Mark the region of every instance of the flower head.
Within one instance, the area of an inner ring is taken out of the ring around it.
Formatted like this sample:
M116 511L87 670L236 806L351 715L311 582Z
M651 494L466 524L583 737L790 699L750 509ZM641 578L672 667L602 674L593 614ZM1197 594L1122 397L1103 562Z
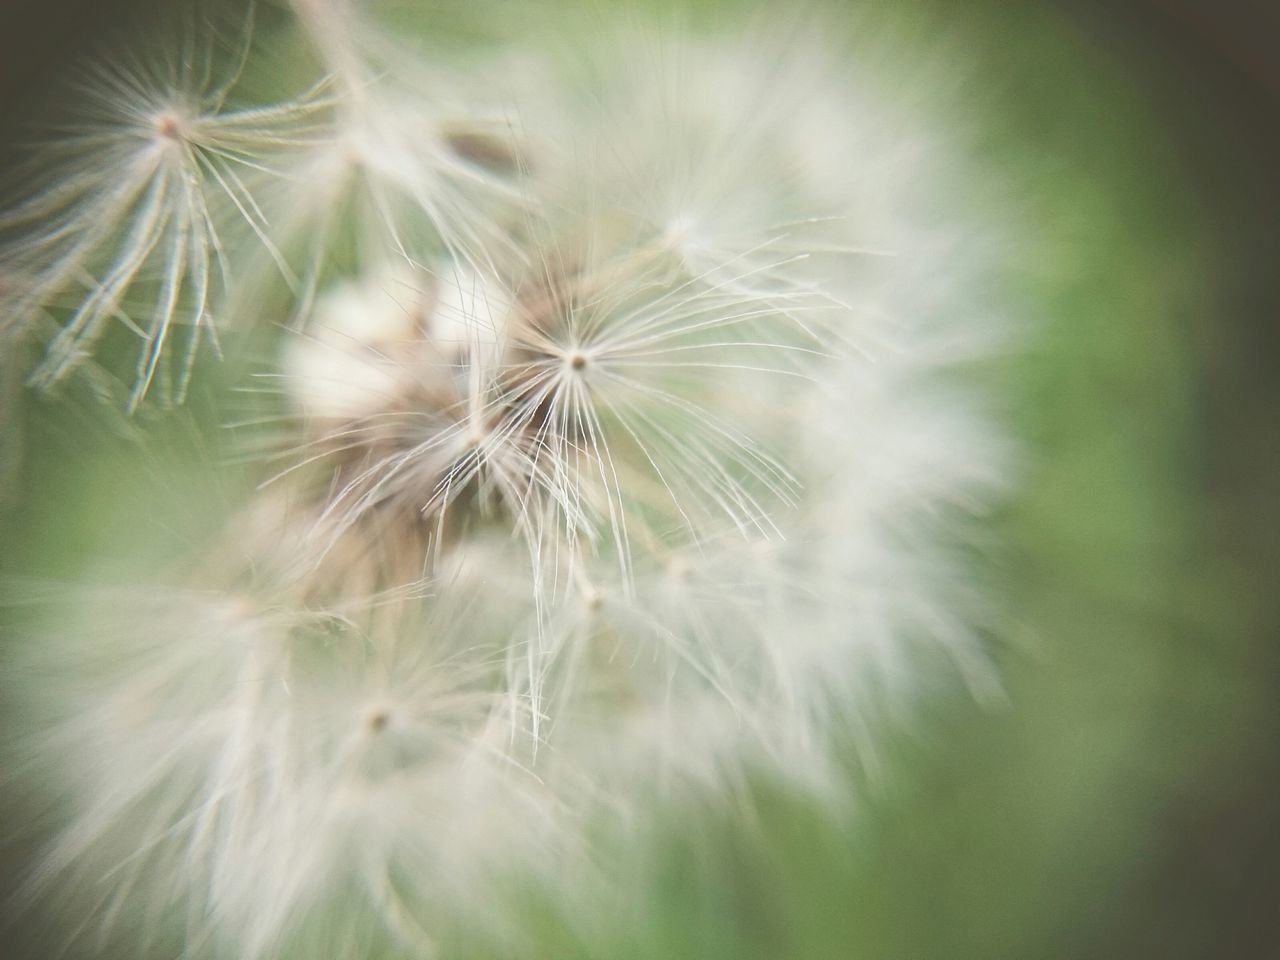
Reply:
M28 260L44 289L70 283L63 246L87 263L106 249L109 263L54 340L46 367L90 342L155 265L161 297L147 324L136 398L148 389L175 317L207 328L211 265L232 258L209 204L228 206L276 264L273 296L254 272L221 274L221 292L242 322L280 331L266 375L276 405L242 425L262 466L260 484L184 576L135 594L92 593L41 631L40 736L22 749L61 756L53 791L71 799L27 890L39 902L65 891L77 936L137 944L137 917L158 951L257 958L319 949L423 955L442 916L487 905L492 878L520 869L559 885L590 872L589 825L636 822L656 798L740 797L754 772L786 777L834 801L842 791L835 741L850 730L871 744L880 704L904 702L941 660L984 690L994 685L980 642L991 613L957 559L956 534L1000 492L1008 454L980 407L942 377L939 325L964 357L988 343L985 330L916 308L911 285L934 268L960 284L931 232L914 232L914 213L887 238L877 234L903 188L898 120L843 109L858 86L817 32L798 57L774 36L732 41L618 30L572 51L533 33L521 41L546 61L510 56L517 98L415 59L338 0L296 0L294 12L328 72L333 99L314 138L310 102L225 111L225 86L184 99L136 97L110 151L115 182L76 163L14 222L39 224ZM308 132L285 189L260 206L244 178L267 146L294 149L293 122ZM483 121L513 111L505 136Z

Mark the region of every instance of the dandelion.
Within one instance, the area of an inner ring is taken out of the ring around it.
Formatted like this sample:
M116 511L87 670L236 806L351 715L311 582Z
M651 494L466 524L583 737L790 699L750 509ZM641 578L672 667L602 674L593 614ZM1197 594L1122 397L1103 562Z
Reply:
M18 898L22 909L55 915L70 948L145 956L428 955L451 917L514 935L493 892L503 878L529 875L572 900L574 883L608 887L589 838L642 822L656 800L745 800L754 776L784 777L834 804L847 790L835 742L852 734L870 765L881 719L923 693L943 662L985 697L999 688L982 649L998 618L962 557L976 519L1003 491L1011 456L980 405L939 373L988 347L988 330L912 294L930 269L949 291L963 284L912 215L877 236L900 193L925 189L892 162L916 151L875 110L845 110L858 86L819 32L804 36L799 59L774 35L732 41L616 29L580 49L530 31L519 55L485 52L510 70L506 91L444 60L425 65L341 0L295 0L295 26L324 64L325 128L315 127L316 96L273 107L224 110L230 80L182 101L136 96L109 145L110 176L69 163L63 193L37 196L11 223L36 232L21 265L37 276L31 309L79 275L109 258L55 337L39 377L62 375L114 317L145 336L134 402L149 389L173 324L212 333L213 276L236 321L276 332L233 433L257 484L186 567L142 588L82 589L42 606L7 696L30 721L9 747L25 770L52 765L36 793L67 798ZM215 200L247 230L259 263L237 272L211 206ZM274 176L262 153L290 150L284 187L259 204L246 170ZM142 323L125 307L147 269L158 268L156 310Z
M317 104L316 92L268 106L227 106L251 46L247 30L228 66L208 22L187 23L176 46L99 62L85 71L74 88L78 114L42 123L50 138L37 149L26 197L3 215L0 226L8 240L2 255L7 273L25 278L7 306L15 324L43 310L65 317L30 380L49 387L81 364L113 320L142 340L128 406L136 408L163 370L160 359L182 326L186 339L173 392L181 400L201 342L217 347L216 295L231 284L240 254L227 238L234 220L254 235L271 258L280 259L256 195L261 180L275 176L273 158L305 142Z

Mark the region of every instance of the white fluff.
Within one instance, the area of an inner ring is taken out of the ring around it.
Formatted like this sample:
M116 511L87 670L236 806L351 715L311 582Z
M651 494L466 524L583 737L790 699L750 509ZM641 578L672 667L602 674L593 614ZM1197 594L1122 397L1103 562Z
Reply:
M496 878L530 870L552 885L591 880L588 827L640 821L656 798L732 801L755 773L784 777L836 803L842 781L833 741L855 734L872 757L883 704L904 705L947 663L984 695L998 687L982 651L993 610L954 549L1007 483L1010 452L980 405L937 375L989 346L991 327L964 291L982 263L966 259L945 224L921 222L947 184L926 179L928 136L863 91L829 29L714 39L618 29L579 49L532 34L485 118L521 106L508 138L460 141L443 116L464 116L468 80L408 59L340 2L298 0L294 8L334 77L333 127L297 159L290 212L270 224L248 216L298 276L284 317L253 317L248 288L229 290L247 322L294 321L278 358L286 409L263 486L186 584L86 595L32 639L29 755L48 759L50 793L69 798L67 811L26 891L64 918L71 941L115 944L140 956L425 955L441 919L457 914L502 928L485 890ZM131 184L112 209L132 208L160 176L211 175L194 150L151 137L118 156ZM193 274L143 207L116 290L154 256L177 284ZM78 309L52 355L89 340L120 298L95 291ZM174 311L165 307L146 330L153 359ZM76 196L102 188L97 175L71 170ZM200 113L179 122L218 132L228 123ZM333 250L353 238L357 253L341 267ZM118 242L95 229L76 244Z

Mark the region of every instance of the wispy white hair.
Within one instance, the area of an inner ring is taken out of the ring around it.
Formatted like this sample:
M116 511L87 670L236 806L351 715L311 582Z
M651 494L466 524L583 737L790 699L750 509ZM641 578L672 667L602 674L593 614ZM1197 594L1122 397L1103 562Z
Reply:
M207 125L208 141L152 130L119 159L132 172L123 260L73 314L61 338L77 343L110 316L140 266L158 255L167 290L192 277L190 251L207 218L161 222L147 212L170 162L176 190L211 177L293 278L278 361L265 377L277 406L243 428L270 453L261 485L190 579L136 591L90 592L52 607L13 676L31 725L12 740L19 772L66 801L23 896L66 917L69 942L196 956L427 954L442 918L484 908L496 876L527 870L553 886L590 873L589 825L635 823L657 798L740 799L754 774L783 777L834 803L843 795L838 741L854 736L870 763L882 715L911 702L945 668L986 696L999 688L983 648L999 617L970 570L981 518L1007 485L1012 455L983 402L953 369L991 350L998 329L969 288L983 264L970 239L946 226L928 132L867 91L831 23L722 38L610 27L582 46L528 34L522 56L493 55L514 72L494 101L507 126L454 124L468 82L420 65L337 0L299 0L293 5L332 76L332 127L302 150L278 217L258 219L215 146L239 121L181 113L173 123ZM149 359L172 321L174 292L150 324ZM39 236L51 250L82 228L55 221ZM331 248L354 235L359 254L342 265ZM36 220L60 207L46 198L22 215ZM112 246L116 234L95 230L83 243ZM97 179L72 174L76 197ZM253 297L229 291L252 319Z

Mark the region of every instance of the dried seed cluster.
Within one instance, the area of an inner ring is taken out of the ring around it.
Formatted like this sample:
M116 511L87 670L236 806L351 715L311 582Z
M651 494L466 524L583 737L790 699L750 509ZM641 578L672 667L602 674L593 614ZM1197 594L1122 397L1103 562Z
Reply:
M240 76L258 65L246 38L220 82L216 55L118 58L89 79L93 117L39 157L48 183L4 220L3 277L20 277L5 323L47 343L31 384L113 375L109 332L142 338L129 407L157 393L177 331L189 336L169 394L185 391L200 342L239 329L280 329L265 375L267 405L239 426L263 482L186 574L133 590L81 590L54 603L14 675L41 677L5 693L28 721L14 748L52 768L40 789L67 799L23 897L60 917L73 945L139 956L423 955L439 918L477 910L498 928L488 891L495 875L530 870L563 885L594 886L584 826L603 816L631 823L656 800L709 795L742 801L751 772L787 777L832 799L841 793L835 742L852 734L872 749L880 704L904 700L945 659L978 686L992 683L980 640L993 619L953 545L1000 488L1007 459L999 435L942 371L991 340L963 292L976 260L959 258L929 201L923 145L888 104L863 103L836 32L797 27L715 38L611 27L574 46L533 31L476 67L410 54L342 0L296 0L294 28L309 40L324 72L303 96L276 104L231 106ZM198 20L190 50L214 50Z

